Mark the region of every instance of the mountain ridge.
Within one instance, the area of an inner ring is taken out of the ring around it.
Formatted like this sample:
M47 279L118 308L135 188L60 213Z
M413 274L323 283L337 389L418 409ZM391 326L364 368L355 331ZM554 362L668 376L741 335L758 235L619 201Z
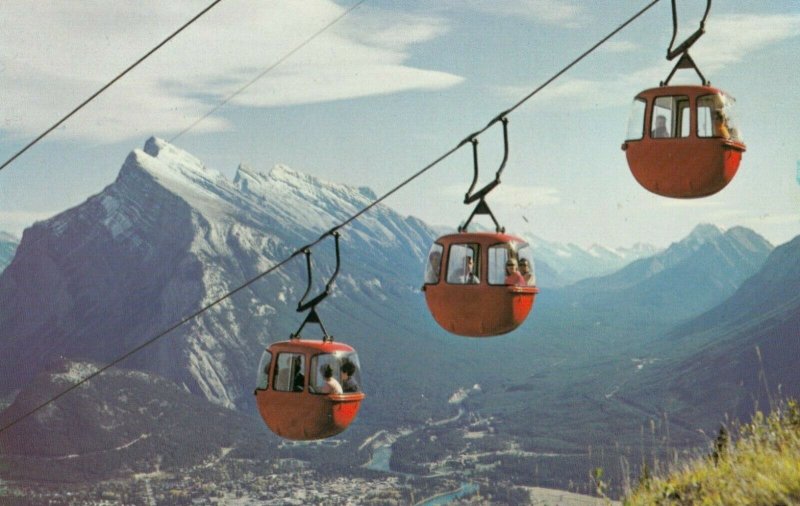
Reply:
M796 289L800 284L800 235L794 239L775 248L766 259L762 268L742 283L730 297L699 315L673 328L641 350L644 356L665 358L654 364L641 374L637 382L627 386L620 394L648 405L671 411L674 416L701 421L711 430L724 417L747 421L754 411L772 404L774 399L800 397L800 379L794 357L800 343L800 296Z
M672 244L665 250L652 256L636 260L610 275L586 279L555 291L555 297L561 304L600 314L624 307L632 321L649 321L655 324L671 324L697 315L721 302L735 291L742 282L758 270L774 247L767 240L751 230L736 226L724 232L714 225L700 224L685 238ZM670 308L665 314L660 308Z

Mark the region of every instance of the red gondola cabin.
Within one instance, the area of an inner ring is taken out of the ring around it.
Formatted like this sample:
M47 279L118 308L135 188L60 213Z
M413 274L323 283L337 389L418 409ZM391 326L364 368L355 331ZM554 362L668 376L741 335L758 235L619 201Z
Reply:
M698 85L677 85L654 88L643 91L635 98L630 118L627 139L621 148L625 151L630 170L641 186L658 195L676 198L696 198L714 194L726 186L735 175L746 147L734 122L733 111L734 99L717 88Z
M272 344L262 355L257 376L256 399L259 412L269 428L277 435L292 440L314 440L333 436L345 430L356 417L361 403L365 396L360 387L360 368L357 354L353 348L343 343L292 339ZM326 369L343 388L343 393L331 393L325 375Z
M441 327L454 334L472 337L483 337L499 335L512 331L524 321L533 307L535 296L539 291L535 285L534 264L527 243L518 237L504 233L462 232L441 237L435 242L430 251L426 268L424 290L427 304L434 318Z

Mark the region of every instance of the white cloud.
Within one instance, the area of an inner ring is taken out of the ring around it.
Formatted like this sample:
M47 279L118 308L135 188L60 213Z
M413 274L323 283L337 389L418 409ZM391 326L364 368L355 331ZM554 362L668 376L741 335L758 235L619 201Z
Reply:
M532 107L563 109L567 105L570 110L584 110L602 107L613 107L630 104L633 98L632 90L639 91L642 87L642 83L656 83L663 78L663 69L654 67L643 71L617 77L617 79L604 81L575 78L563 78L550 84L536 95L537 99L531 102ZM509 86L497 88L497 93L507 100L515 102L528 95L539 83L526 86Z
M711 19L707 23L707 32L692 49L693 57L698 64L702 61L701 70L713 71L730 64L742 61L750 54L772 44L791 38L800 36L800 14L788 15L768 15L734 14Z
M583 12L583 7L577 3L560 0L495 0L488 2L476 0L466 2L460 0L456 3L461 7L467 8L491 15L526 19L531 21L573 28L579 26L580 17Z
M707 34L691 50L692 57L706 76L728 65L737 63L767 46L792 38L800 36L800 15L764 15L738 14L717 17L709 21ZM562 107L568 101L572 109L582 110L599 107L611 107L629 103L633 97L629 96L631 89L638 91L646 87L655 86L667 76L671 67L658 58L654 63L635 72L619 75L609 75L607 79L597 80L563 77L540 92L536 103L538 107ZM510 100L518 100L527 95L538 83L526 85L498 87L496 93ZM610 51L629 52L637 49L633 44L622 41L611 47L601 46ZM674 82L679 82L683 77L677 74ZM692 73L691 77L697 82L696 76Z
M329 0L250 2L231 0L218 5L113 86L60 131L61 135L107 141L154 133L167 136L181 130L344 12L344 8ZM28 1L5 1L0 9L0 130L25 138L38 133L73 108L203 8L207 1L175 2L108 2L98 1L37 3L35 10ZM440 20L426 16L392 15L364 5L330 28L236 98L235 105L264 107L310 103L421 89L439 89L460 83L462 78L443 72L416 68L407 64L409 48L444 34L448 27ZM225 120L212 116L199 125L198 130L215 131L230 127Z

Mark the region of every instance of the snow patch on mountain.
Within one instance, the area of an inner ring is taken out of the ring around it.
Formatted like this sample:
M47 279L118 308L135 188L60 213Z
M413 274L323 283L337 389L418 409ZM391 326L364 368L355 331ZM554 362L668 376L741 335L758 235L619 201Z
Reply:
M84 362L69 362L67 371L56 373L52 375L52 380L73 384L83 380L98 371L98 367L96 365Z
M530 233L523 232L521 236L528 241L532 248L534 257L538 265L548 269L541 278L540 285L546 287L563 286L587 278L600 276L609 274L636 260L654 255L660 251L657 247L647 244L637 243L630 247L617 247L613 248L595 244L585 249L572 243L564 244L548 241Z

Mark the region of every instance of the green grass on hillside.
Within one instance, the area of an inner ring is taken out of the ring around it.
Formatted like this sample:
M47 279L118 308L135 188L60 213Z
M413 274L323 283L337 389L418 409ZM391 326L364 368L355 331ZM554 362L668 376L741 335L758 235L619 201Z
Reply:
M767 416L757 411L751 422L739 428L736 440L731 442L722 434L717 440L716 448L710 456L695 459L672 471L669 476L644 479L622 502L626 505L722 505L728 506L743 505L800 505L800 405L793 399Z

